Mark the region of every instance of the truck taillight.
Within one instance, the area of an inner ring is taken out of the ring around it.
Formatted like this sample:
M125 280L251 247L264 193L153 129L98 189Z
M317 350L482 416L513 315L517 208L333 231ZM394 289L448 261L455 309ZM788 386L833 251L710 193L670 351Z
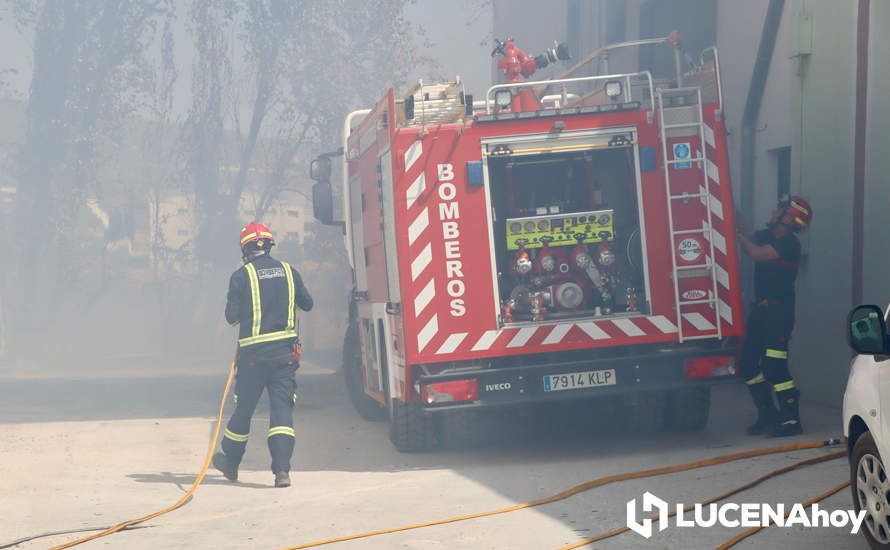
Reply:
M684 368L687 379L704 379L725 376L731 376L736 374L735 359L731 356L713 356L709 357L699 357L684 360Z
M479 395L477 379L465 379L431 383L423 386L421 392L422 401L428 405L455 402L472 401L478 399Z

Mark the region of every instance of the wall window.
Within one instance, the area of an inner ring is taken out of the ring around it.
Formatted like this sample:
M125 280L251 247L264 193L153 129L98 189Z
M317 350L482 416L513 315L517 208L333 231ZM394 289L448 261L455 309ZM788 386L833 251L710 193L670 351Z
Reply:
M777 199L791 194L791 147L782 147L771 151L775 159L776 173L776 181Z
M289 217L291 217L295 218L299 217L299 211L295 210L288 210L287 213Z
M297 232L287 232L285 237L289 240L298 240L299 238L299 233Z

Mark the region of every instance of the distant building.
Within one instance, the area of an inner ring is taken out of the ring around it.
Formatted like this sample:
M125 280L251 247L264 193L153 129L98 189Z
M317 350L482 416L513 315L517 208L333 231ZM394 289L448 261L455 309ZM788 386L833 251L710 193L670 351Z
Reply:
M162 197L156 215L154 202L150 202L148 210L148 226L147 237L163 247L168 256L175 257L190 258L193 250L196 224L193 195L173 194ZM272 230L279 245L290 243L302 245L307 221L311 219L312 211L307 199L300 194L288 192L272 203L260 220ZM242 195L238 212L239 223L243 226L255 219L256 211L252 194L249 190ZM178 271L189 271L183 267L174 268ZM236 236L229 236L235 243Z

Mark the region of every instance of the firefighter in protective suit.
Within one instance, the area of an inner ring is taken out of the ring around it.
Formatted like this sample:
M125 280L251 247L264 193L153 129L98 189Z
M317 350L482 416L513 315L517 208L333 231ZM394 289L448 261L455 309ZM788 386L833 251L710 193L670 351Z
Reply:
M798 195L781 199L767 227L750 235L739 229L739 241L743 249L755 262L754 275L755 302L746 322L746 334L741 356L741 374L750 392L758 413L756 422L746 430L750 435L765 434L775 437L789 436L803 433L799 415L799 391L796 387L788 366L788 347L795 320L795 284L801 253L801 246L796 234L806 228L812 220L813 212L808 202ZM773 392L778 402L778 411L773 400Z
M296 307L308 312L314 304L298 272L287 263L270 257L270 248L275 244L271 231L264 225L254 222L242 229L240 241L244 265L231 275L225 312L226 319L231 325L239 324L239 349L234 397L235 410L225 429L221 445L222 451L213 455L213 464L229 480L237 480L238 468L248 440L251 418L264 388L269 393L270 419L267 441L272 460L271 467L277 487L289 487L290 459L294 448L293 409L296 399L294 374L299 366L299 342L295 323Z

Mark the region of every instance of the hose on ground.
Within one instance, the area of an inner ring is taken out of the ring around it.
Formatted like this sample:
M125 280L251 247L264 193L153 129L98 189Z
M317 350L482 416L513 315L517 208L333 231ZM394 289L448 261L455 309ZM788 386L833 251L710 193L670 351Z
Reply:
M366 538L486 517L502 514L552 503L563 500L583 492L617 482L683 472L695 469L718 465L754 457L793 451L834 446L844 442L844 438L833 438L831 439L789 444L722 455L682 464L610 475L598 478L569 488L549 496L497 509L425 522L314 541L284 548L281 550L301 550L341 542Z
M196 479L186 493L172 505L147 515L123 521L99 532L54 547L50 550L62 550L118 532L175 510L188 503L203 481L210 464L219 434L224 407L234 378L237 356L237 352L230 366L228 377L219 407L217 418L212 436L204 462Z

